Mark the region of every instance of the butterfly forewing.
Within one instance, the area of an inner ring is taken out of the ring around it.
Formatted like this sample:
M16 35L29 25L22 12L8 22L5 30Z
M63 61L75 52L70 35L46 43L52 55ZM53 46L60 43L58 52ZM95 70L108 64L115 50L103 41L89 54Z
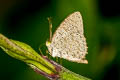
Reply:
M70 15L63 21L55 32L52 39L51 44L48 46L47 46L50 53L53 57L58 57L66 59L70 61L81 63L87 63L87 60L85 60L85 56L87 53L86 39L85 39L83 31L83 26L82 17L80 13L81 12L75 12Z

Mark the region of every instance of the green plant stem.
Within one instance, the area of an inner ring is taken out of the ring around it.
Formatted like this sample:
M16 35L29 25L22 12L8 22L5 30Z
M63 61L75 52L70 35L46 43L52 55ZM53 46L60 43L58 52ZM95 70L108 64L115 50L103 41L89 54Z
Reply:
M42 75L52 80L91 80L89 79L74 73L66 69L55 62L51 60L49 60L46 56L42 56L40 55L35 51L28 45L24 43L17 41L9 39L3 35L1 33L0 35L0 46L6 53L12 57L13 57L22 61L29 65L30 67L34 69L34 71L38 72L37 73Z
M63 67L61 72L60 73L61 78L58 80L91 80L91 79L84 77L73 72L68 70L69 69L67 69Z

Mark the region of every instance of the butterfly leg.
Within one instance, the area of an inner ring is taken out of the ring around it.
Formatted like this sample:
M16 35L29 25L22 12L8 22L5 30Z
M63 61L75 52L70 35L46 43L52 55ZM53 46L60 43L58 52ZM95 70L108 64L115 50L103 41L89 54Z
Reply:
M55 60L58 64L58 57L55 57Z
M62 66L62 59L60 57L60 63Z
M44 45L46 44L41 44L39 47L39 50L42 56L44 56L44 55L41 48L42 48L43 45ZM47 49L46 52L45 56L50 59L49 53Z
M57 60L55 61L61 65L62 65L62 59L57 57L55 59Z
M43 45L44 45L46 44L42 44L39 46L39 50L42 56L44 56L43 53L41 49Z
M49 52L50 51L46 50L46 56L48 56L48 59L51 59L51 55L50 57Z

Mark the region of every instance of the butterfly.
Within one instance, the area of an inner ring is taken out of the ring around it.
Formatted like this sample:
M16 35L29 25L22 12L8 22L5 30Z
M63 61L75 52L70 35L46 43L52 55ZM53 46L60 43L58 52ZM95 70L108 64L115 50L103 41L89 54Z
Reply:
M46 45L48 49L49 53L52 57L59 57L73 62L82 63L86 63L87 65L88 61L85 58L85 57L87 53L87 50L88 46L87 48L86 38L84 36L83 24L82 17L79 11L78 11L76 12L75 12L71 14L66 18L65 19L59 26L53 35L52 37L51 35L51 39L50 41L46 41ZM52 36L52 33L51 34Z

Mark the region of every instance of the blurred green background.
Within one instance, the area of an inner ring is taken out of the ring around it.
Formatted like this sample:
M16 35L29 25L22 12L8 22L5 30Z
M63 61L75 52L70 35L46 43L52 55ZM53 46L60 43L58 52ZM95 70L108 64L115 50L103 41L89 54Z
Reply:
M119 0L113 0L115 1L109 0L0 0L0 33L1 33L10 38L24 42L30 45L39 53L39 52L38 48L40 44L45 43L48 38L49 38L49 26L48 22L47 17L52 17L53 28L53 32L54 32L61 22L71 13L76 11L80 11L82 15L83 19L85 34L87 40L88 46L88 53L87 58L89 62L89 64L80 64L71 62L64 60L63 61L63 66L72 71L79 74L90 78L94 80L120 80L120 46L119 48L120 42L120 7ZM9 56L1 49L0 50L0 80L48 80L42 76L37 74L30 68L24 63Z

